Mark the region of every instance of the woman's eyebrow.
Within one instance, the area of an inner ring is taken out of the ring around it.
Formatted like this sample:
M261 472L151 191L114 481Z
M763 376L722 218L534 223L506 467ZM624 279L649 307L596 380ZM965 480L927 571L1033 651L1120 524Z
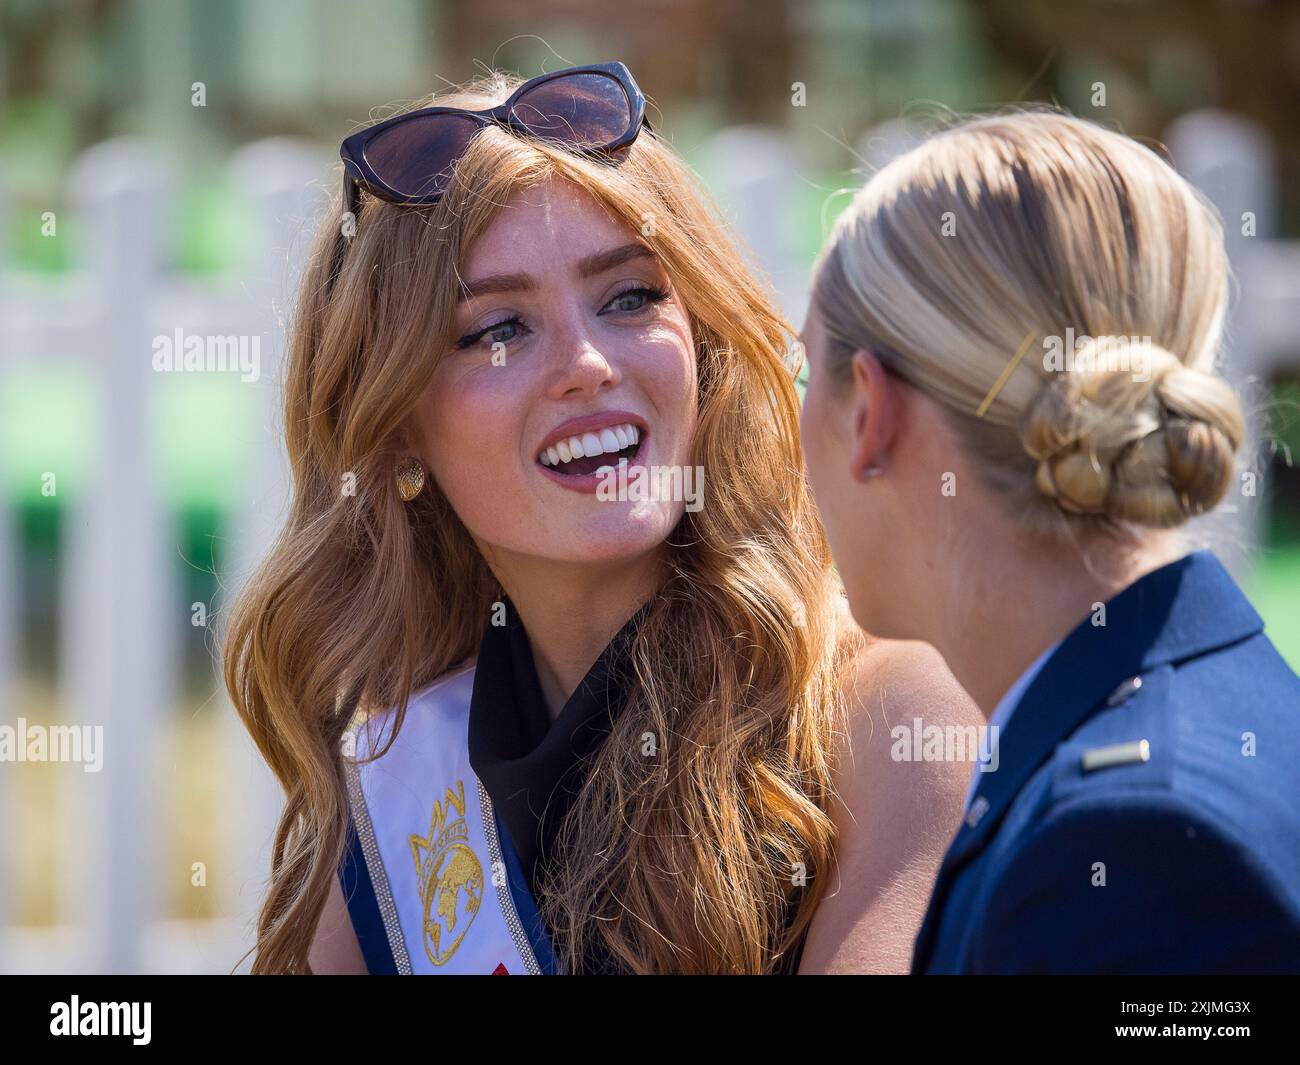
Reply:
M578 274L582 277L590 277L634 259L641 258L655 259L654 255L645 244L634 242L622 246L593 254L581 259L577 265Z
M535 287L534 278L525 273L491 275L483 278L466 281L462 278L460 301L463 302L481 295L496 293L530 290Z
M638 242L634 242L584 257L577 263L577 274L582 277L590 277L638 258L656 258L647 246ZM464 302L481 295L530 290L536 287L535 279L527 273L494 274L480 279L462 280L460 300Z

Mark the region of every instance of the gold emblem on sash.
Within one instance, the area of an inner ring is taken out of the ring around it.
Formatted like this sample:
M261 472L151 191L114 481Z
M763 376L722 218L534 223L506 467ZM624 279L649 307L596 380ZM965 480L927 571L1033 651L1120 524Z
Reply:
M451 958L471 925L480 905L484 884L482 865L469 844L463 781L457 781L456 792L447 787L444 802L435 802L428 838L412 834L410 843L416 867L423 910L423 942L428 956L434 965L443 965ZM453 810L460 815L458 819L450 820Z

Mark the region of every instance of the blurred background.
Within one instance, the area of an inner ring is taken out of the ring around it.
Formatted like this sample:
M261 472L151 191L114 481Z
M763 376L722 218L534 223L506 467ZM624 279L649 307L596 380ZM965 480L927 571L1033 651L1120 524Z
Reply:
M283 517L284 471L276 430L281 327L308 232L339 180L337 145L345 134L432 90L494 66L529 75L571 64L624 59L653 103L651 118L694 166L798 325L803 321L807 269L831 222L865 176L949 115L1008 103L1053 102L1162 146L1222 211L1236 278L1227 365L1259 416L1253 480L1226 514L1216 542L1293 666L1300 668L1300 477L1290 463L1300 428L1300 4L1291 0L642 0L625 6L579 0L100 0L0 3L0 726L104 725L103 769L53 762L0 762L0 971L229 972L250 945L281 795L231 712L213 660L222 605ZM254 352L257 373L156 370L160 347L193 336Z

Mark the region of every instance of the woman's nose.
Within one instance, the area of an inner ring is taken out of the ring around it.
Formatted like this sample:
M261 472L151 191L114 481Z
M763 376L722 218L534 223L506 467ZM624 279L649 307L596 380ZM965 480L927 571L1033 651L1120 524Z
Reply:
M555 399L576 394L595 393L603 387L611 387L617 383L620 375L613 364L598 347L591 336L582 331L570 330L565 335L556 337L557 350L553 354L554 368L550 391Z

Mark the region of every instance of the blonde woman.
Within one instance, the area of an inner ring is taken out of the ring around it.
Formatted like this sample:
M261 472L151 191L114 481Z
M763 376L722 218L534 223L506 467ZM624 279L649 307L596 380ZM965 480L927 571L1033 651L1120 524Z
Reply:
M959 818L967 766L936 761L917 774L891 760L887 723L924 713L937 721L974 722L976 711L929 648L862 639L849 618L803 478L787 331L666 145L643 124L644 100L623 65L560 70L529 82L494 75L350 137L344 144L346 226L327 218L304 281L288 358L284 414L294 493L286 529L233 612L225 669L234 704L287 792L256 949L254 972L587 973L904 971L938 863Z
M1182 177L1147 147L1091 123L1051 112L979 118L935 136L875 175L839 221L819 263L806 333L811 375L802 418L810 477L855 618L875 634L932 642L984 712L998 752L996 770L974 774L964 822L947 855L916 948L913 971L946 973L1272 972L1300 970L1300 682L1264 636L1262 622L1212 553L1189 552L1183 526L1235 493L1234 457L1245 435L1239 398L1214 370L1229 289L1222 234L1214 214Z

